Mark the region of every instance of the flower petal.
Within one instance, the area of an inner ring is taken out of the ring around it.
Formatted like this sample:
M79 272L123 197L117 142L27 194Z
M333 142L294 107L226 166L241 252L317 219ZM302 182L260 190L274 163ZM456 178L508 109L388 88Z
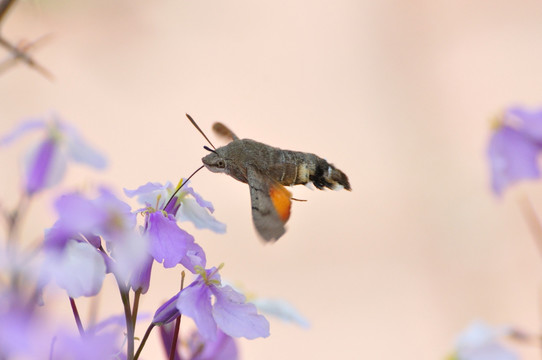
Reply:
M206 265L206 256L204 251L202 247L195 243L188 244L186 255L181 259L180 263L187 269L193 273L196 273L195 266L199 266L204 269Z
M63 122L59 121L57 126L65 136L65 140L69 156L75 161L81 163L91 166L97 169L102 169L106 167L107 161L103 155L86 143L75 128Z
M174 323L168 323L160 326L159 329L163 347L167 354L170 352L173 341L174 336L175 328L176 327ZM180 360L182 359L179 352L180 343L177 343L175 349L175 353L173 357L174 360ZM194 358L190 358L190 360L197 360Z
M179 296L180 292L179 292L167 301L161 306L156 311L153 318L152 323L156 325L163 325L168 323L176 319L181 314L177 307L177 303Z
M276 299L258 298L250 302L256 305L259 311L268 315L274 316L284 321L294 323L304 328L308 328L310 325L307 319L301 315L297 309L293 307L290 303L286 301L281 299Z
M178 211L177 218L181 221L189 221L193 222L195 226L199 229L209 229L217 233L225 233L226 229L226 225L216 220L208 211L206 207L201 207L197 201L190 198L186 198L182 200L182 205Z
M99 229L100 225L106 222L107 214L92 201L77 193L73 193L69 194L63 195L56 200L54 205L59 217L58 225L67 232L84 234L89 233L95 233Z
M153 257L149 255L139 268L134 271L130 280L129 283L130 286L134 291L141 290L142 294L146 294L150 286L150 281L152 266L154 261Z
M43 271L53 277L58 285L62 288L65 289L70 297L75 298L82 296L92 296L97 294L100 290L106 273L106 269L104 259L94 247L88 243L71 240L66 245L63 251L50 251L44 264Z
M465 360L518 360L519 356L499 343L500 337L506 335L506 329L502 328L493 328L480 321L475 321L458 337L456 348L458 359Z
M57 335L53 346L50 358L55 359L77 359L82 360L105 359L113 359L118 358L121 351L121 345L119 341L118 332L106 332L98 334L84 334L87 336L75 336L64 333Z
M42 129L46 127L46 123L43 119L35 118L30 118L30 119L23 121L17 126L13 129L11 133L9 133L1 138L0 139L0 146L6 145L15 140L27 132L33 130L38 129Z
M537 160L538 153L541 149L540 145L532 141L527 137L515 130L508 127L504 126L494 132L491 138L488 149L488 155L491 173L491 181L493 190L495 194L500 195L506 187L520 180L531 179L536 179L540 177L540 172Z
M211 202L204 200L201 195L200 195L193 190L193 188L189 187L187 183L183 188L185 192L191 194L199 205L202 207L206 208L212 213L214 212L214 208Z
M44 189L58 184L64 176L67 166L65 157L61 153L54 139L47 139L35 148L31 150L29 154L25 157L24 165L25 171L25 188L28 193L32 194Z
M212 314L211 297L211 293L201 279L195 281L188 287L182 290L179 294L177 305L178 310L184 315L188 316L194 320L201 334L207 339L213 339L216 337L217 329L217 325Z
M118 279L124 283L128 282L134 273L146 275L147 269L150 277L150 268L148 262L149 258L148 251L149 242L146 236L142 235L135 231L126 231L121 235L117 235L114 241L110 241L111 249L111 257L115 260L113 263L112 270ZM146 289L141 290L148 290L148 284Z
M235 341L231 336L227 335L218 328L216 340L208 341L204 341L196 331L188 340L189 346L192 351L193 356L190 360L206 360L210 359L223 360L237 360L239 357L239 353Z
M504 123L517 130L527 136L536 141L542 141L542 110L537 109L533 110L529 110L519 107L508 108L504 116Z
M148 233L151 241L150 252L156 261L163 264L166 269L177 265L186 254L188 244L195 242L192 236L178 227L175 220L172 216L166 217L160 212L149 213L148 223L149 225Z
M106 236L110 236L114 237L119 234L131 231L135 226L137 222L137 214L132 213L130 205L119 199L109 190L104 187L100 187L100 196L92 201L96 208L100 209L104 214L106 221L100 226L99 235Z
M217 324L224 333L234 337L243 337L250 339L269 336L269 323L263 316L258 314L256 306L250 303L245 303L245 296L237 292L230 286L212 287L211 290L216 297L216 301L213 307L213 316Z
M171 185L169 182L164 185L157 183L149 182L133 190L123 189L126 195L131 198L137 195L137 201L141 204L155 207L160 210L168 199L168 189ZM158 196L160 199L157 204Z

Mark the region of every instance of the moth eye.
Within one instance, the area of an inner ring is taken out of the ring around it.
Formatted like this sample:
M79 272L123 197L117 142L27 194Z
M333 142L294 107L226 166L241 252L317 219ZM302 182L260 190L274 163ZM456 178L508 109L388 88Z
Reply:
M216 164L217 167L221 168L225 168L225 162L222 160L218 160Z

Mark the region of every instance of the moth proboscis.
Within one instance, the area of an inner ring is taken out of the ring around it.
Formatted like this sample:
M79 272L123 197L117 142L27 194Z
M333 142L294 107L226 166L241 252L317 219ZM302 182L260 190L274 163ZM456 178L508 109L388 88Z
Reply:
M348 178L343 172L315 154L281 149L274 147L249 139L240 139L227 127L223 124L218 122L213 125L213 129L217 134L230 140L227 145L217 148L212 144L190 115L186 114L188 118L214 149L204 147L211 153L202 158L203 165L212 172L227 174L237 180L249 185L251 200L253 222L258 233L266 242L278 240L286 231L285 224L290 216L291 200L296 200L285 186L289 186L312 183L317 188L321 190L325 188L352 190Z

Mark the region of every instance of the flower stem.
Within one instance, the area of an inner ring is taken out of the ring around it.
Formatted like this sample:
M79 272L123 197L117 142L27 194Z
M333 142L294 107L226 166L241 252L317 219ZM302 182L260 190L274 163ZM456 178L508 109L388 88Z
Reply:
M72 297L69 297L70 303L77 327L79 331L81 337L82 337L86 334L85 333L81 320L75 301Z
M519 199L519 204L523 213L525 219L531 231L535 243L541 256L542 254L542 225L541 220L534 207L531 201L527 196L524 196Z
M18 237L18 233L20 220L25 213L28 207L31 197L31 196L24 192L23 192L16 207L11 214L8 214L8 226L7 241L8 247L16 242Z
M132 360L134 357L134 324L132 319L132 315L130 303L129 292L129 287L123 286L119 283L119 288L124 309L127 335L127 359Z
M134 302L132 310L132 319L134 330L135 332L135 327L136 325L139 302L141 294L141 289L139 289L135 292L134 301Z
M143 338L141 342L133 359L136 360L138 359L143 348L151 332L155 325L156 324L151 323L147 329Z
M49 354L49 360L53 360L54 350L54 349L56 342L57 339L56 336L54 336L51 341L50 349Z
M176 320L174 332L170 350L169 360L175 360L175 356L179 333L182 314L180 314ZM185 272L186 271L182 271L181 276L181 281L180 290L182 291L184 286Z

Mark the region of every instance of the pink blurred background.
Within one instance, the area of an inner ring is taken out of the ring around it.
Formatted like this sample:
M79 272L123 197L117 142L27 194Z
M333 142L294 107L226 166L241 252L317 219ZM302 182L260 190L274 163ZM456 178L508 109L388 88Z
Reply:
M536 204L542 204L541 185L520 186L499 200L490 193L485 151L491 118L508 105L540 106L542 89L542 3L535 1L382 1L129 1L56 1L17 2L1 30L11 40L30 39L52 32L52 39L32 54L56 76L52 83L21 63L0 76L0 134L6 133L24 117L56 111L78 127L88 141L108 156L111 166L102 174L78 167L71 168L63 186L70 189L106 182L116 189L134 188L148 181L177 181L200 165L205 141L183 116L189 112L217 145L223 144L210 130L213 121L223 121L239 135L286 149L315 152L348 174L354 191L311 191L303 187L293 188L294 196L309 202L294 203L287 234L274 245L263 245L256 236L251 219L248 187L226 176L202 171L193 180L193 187L216 206L215 216L229 226L224 236L186 226L207 252L209 265L225 264L222 276L260 296L285 298L312 322L309 331L271 319L271 338L240 342L243 359L438 359L450 354L457 334L476 318L492 324L512 324L536 333L541 325L540 279L541 259L516 202L526 192ZM15 159L31 139L1 151L0 202L14 206L20 166ZM140 306L151 313L179 287L178 270L155 271L151 289ZM32 241L54 220L50 202L59 190L41 196L31 209L25 234ZM110 297L100 298L100 316L122 312L115 289L108 283ZM163 356L155 338L143 355L147 360ZM525 358L540 358L538 349L521 346ZM68 311L67 302L58 311Z

